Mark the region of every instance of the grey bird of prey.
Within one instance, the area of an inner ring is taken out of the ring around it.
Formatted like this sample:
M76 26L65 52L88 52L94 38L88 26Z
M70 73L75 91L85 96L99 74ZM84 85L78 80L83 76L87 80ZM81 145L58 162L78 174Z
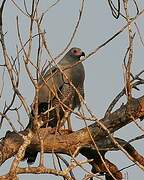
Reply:
M82 62L80 62L80 58L86 54L80 49L75 47L69 50L66 54L59 62L57 65L49 69L48 71L44 73L43 78L41 76L38 82L38 90L39 88L38 97L38 115L42 116L43 126L41 127L60 127L65 124L62 121L62 119L67 119L68 126L69 130L73 130L72 129L69 117L72 111L76 108L80 108L81 104L81 97L85 98L84 97L84 85L85 73L84 68ZM30 150L26 150L25 157L26 158L28 163L30 164L34 162L38 153L33 150L29 151ZM28 124L27 128L32 128L34 118L30 118L29 124ZM32 110L32 116L34 116L34 110ZM34 108L35 104L33 104Z

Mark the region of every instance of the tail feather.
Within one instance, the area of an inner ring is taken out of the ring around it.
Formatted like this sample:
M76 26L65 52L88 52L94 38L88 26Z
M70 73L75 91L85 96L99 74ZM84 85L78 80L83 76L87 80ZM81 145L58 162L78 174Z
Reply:
M34 163L37 157L38 152L36 151L34 150L36 149L31 149L27 148L25 152L25 154L23 160L27 160L27 163L30 165ZM27 129L32 129L32 126L34 117L33 112L31 112L29 122L26 128Z
M34 150L30 149L32 150L26 150L25 154L24 159L27 159L27 163L30 165L34 163L36 159L38 152Z

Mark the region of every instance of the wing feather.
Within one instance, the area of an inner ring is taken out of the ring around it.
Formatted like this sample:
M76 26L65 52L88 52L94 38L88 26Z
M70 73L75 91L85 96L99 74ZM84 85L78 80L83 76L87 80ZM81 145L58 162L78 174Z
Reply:
M38 97L39 103L44 102L48 102L52 100L53 98L57 96L57 94L64 84L63 77L60 71L57 67L53 66L55 67L53 67L46 72L43 76L43 77L40 78L38 83L39 89L39 93Z

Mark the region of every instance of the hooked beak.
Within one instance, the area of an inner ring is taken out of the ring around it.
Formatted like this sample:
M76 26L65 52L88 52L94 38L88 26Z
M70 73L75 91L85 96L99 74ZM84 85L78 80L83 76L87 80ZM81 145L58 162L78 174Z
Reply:
M85 58L85 53L83 52L82 51L81 56L84 56Z

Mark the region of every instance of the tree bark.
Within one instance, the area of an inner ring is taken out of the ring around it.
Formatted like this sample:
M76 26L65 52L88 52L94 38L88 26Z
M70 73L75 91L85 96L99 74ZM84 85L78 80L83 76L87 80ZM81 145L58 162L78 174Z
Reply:
M104 148L105 146L104 140L105 141L106 140L106 136L110 133L112 133L131 122L133 120L140 118L141 120L144 116L144 96L143 96L137 99L132 99L132 100L129 104L123 105L118 109L114 112L110 114L111 115L107 118L103 118L97 121L91 125L86 128L81 129L75 132L70 133L69 134L67 130L61 130L59 133L55 134L52 128L40 128L38 133L34 134L31 144L28 146L29 150L36 149L34 150L40 151L41 148L40 143L39 136L43 138L44 148L44 152L47 153L51 153L52 151L57 153L61 153L71 155L76 152L77 148L82 147L89 146L93 144L92 137L91 139L90 133L92 136L94 141L95 141L99 148ZM28 132L28 130L25 130L18 133L8 131L5 136L0 143L0 165L2 165L6 160L15 155L18 151L23 142L23 137L20 135L26 135ZM127 109L130 109L130 112L127 111ZM109 145L112 146L112 144Z

